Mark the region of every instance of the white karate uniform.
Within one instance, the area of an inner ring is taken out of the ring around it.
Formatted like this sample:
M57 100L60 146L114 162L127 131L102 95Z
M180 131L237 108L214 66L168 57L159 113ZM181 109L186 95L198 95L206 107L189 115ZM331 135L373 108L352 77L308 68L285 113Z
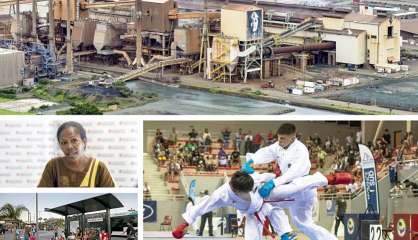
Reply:
M252 159L255 164L263 164L275 161L280 167L282 175L274 179L275 187L268 198L276 198L280 197L277 193L276 189L280 189L286 186L293 181L304 181L295 179L308 175L311 167L308 150L303 143L296 139L294 142L289 145L287 149L283 148L277 142L267 147L260 149L255 154L247 154L247 160ZM316 225L312 219L312 211L317 195L316 188L310 188L296 193L293 195L294 201L286 202L271 203L274 207L285 208L289 209L292 219L293 224L303 233L313 240L336 240L337 238L323 227ZM303 186L303 182L299 184Z
M272 226L279 235L292 231L286 214L281 206L275 207L280 202L266 203L258 193L258 188L262 183L274 178L275 174L261 174L255 173L251 175L254 180L254 190L250 193L251 202L246 201L233 192L228 182L224 184L213 192L211 196L188 209L182 215L185 221L190 225L197 220L197 218L205 213L213 210L219 208L230 206L234 207L246 217L245 236L246 240L262 240L263 224L266 217L268 217ZM299 191L326 185L326 178L321 174L303 177L301 181L295 180L295 183L288 184L282 188L277 188L272 191L272 196L279 199L270 198L269 201L273 201L292 198Z

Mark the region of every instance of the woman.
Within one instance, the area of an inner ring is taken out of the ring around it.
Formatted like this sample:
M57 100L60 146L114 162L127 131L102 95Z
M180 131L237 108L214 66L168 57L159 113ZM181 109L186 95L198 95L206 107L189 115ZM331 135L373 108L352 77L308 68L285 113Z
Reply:
M86 132L82 125L76 122L69 121L62 124L57 131L57 139L60 147L65 156L51 159L47 164L44 170L40 181L37 187L116 187L112 177L105 164L94 158L86 155L85 153L87 142Z

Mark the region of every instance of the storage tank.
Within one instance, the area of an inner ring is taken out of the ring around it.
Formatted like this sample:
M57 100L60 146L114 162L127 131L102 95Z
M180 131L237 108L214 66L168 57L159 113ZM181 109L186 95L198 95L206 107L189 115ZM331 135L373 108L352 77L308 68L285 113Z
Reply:
M234 37L241 41L246 41L259 40L263 38L263 10L258 7L250 5L236 4L228 4L221 9L221 31L225 36Z
M126 32L127 28L126 24L119 24L101 23L97 23L96 26L94 37L94 46L96 49L98 51L106 49L111 49L116 48L121 46L121 42L120 35Z
M74 27L72 33L72 42L73 48L77 48L81 47L85 48L91 46L93 46L96 27L96 22L92 21L78 21L74 22Z
M219 36L217 36L213 38L212 47L212 62L215 63L222 64L226 64L229 70L233 71L237 65L238 61L238 56L240 52L239 49L239 42L237 38L225 37Z
M15 50L0 48L0 87L7 87L12 86L15 84L21 85L23 80L24 73L25 61L24 52Z

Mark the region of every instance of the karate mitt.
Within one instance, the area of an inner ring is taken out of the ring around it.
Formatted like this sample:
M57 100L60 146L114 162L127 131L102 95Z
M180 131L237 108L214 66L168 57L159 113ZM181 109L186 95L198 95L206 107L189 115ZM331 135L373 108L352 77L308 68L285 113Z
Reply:
M273 180L271 180L263 184L259 190L258 191L261 197L265 198L268 197L275 186L275 184Z
M280 239L281 240L295 240L297 239L295 234L293 233L286 233L282 235Z
M253 174L254 172L254 170L251 166L251 165L254 161L251 159L248 161L242 166L241 171L248 174Z
M186 233L188 225L189 227L188 223L183 223L179 225L172 231L172 233L173 237L177 239L181 239Z

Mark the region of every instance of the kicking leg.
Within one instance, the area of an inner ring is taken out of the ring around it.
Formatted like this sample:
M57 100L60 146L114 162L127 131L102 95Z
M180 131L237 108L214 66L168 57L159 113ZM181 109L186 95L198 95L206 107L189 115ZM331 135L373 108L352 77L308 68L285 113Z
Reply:
M292 232L292 229L289 223L289 221L288 217L283 209L278 208L274 208L272 212L270 213L268 217L270 220L270 222L278 236L281 236L287 233Z
M263 223L260 222L254 214L248 214L246 215L245 232L245 240L262 240L263 227Z
M320 226L315 224L312 218L312 214L313 206L316 196L316 190L308 190L305 194L301 194L301 198L306 198L304 199L298 199L298 202L295 202L295 204L289 208L292 219L294 224L297 228L311 239L314 240L337 240L337 238L327 230Z
M318 187L325 186L327 185L327 178L319 172L317 172L317 173L303 177L298 178L287 184L276 186L271 192L269 197L266 201L273 201L275 200L287 198L296 193Z

